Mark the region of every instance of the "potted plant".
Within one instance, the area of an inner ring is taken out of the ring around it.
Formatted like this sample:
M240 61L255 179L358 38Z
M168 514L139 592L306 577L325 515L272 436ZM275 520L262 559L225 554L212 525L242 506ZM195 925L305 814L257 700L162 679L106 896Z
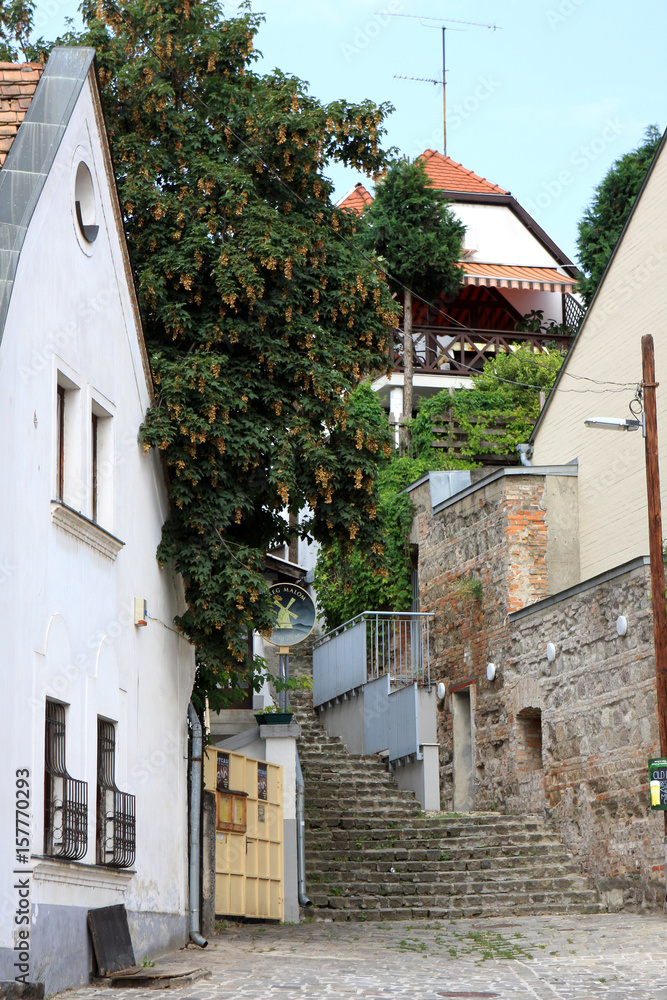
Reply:
M277 705L270 705L255 713L255 717L257 721L258 725L284 725L291 723L293 712L282 712Z

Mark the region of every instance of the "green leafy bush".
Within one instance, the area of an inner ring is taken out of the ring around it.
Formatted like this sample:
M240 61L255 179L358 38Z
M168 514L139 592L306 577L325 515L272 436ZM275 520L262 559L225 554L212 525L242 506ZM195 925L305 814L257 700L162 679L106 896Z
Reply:
M528 346L517 346L514 350L486 362L483 371L473 377L473 388L456 391L453 395L445 390L423 402L412 424L411 455L399 456L389 446L389 431L386 416L369 384L363 384L350 396L350 408L357 422L372 427L377 440L383 442L383 450L378 450L378 465L375 477L378 490L377 518L383 545L380 570L371 565L363 545L334 543L321 549L315 573L318 600L328 628L333 628L366 610L409 611L411 606L410 551L408 538L415 510L405 488L431 470L474 468L485 453L515 456L516 445L527 440L539 412L539 392L551 388L564 359L558 350L536 355ZM468 438L461 457L454 456L445 448L434 449L433 418L451 411ZM469 581L470 596L480 600L478 581ZM489 448L488 442L493 428L501 422L502 431Z

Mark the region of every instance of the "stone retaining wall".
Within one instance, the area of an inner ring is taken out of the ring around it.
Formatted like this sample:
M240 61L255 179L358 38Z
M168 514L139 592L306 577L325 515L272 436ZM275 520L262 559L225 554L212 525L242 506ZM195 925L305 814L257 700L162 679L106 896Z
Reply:
M455 806L453 712L457 692L469 691L472 718L473 808L540 813L553 822L566 845L594 879L610 909L662 906L664 898L663 817L648 808L647 759L659 755L649 570L643 557L598 579L578 585L578 551L566 518L572 483L560 475L513 474L480 484L436 513L431 510L428 483L411 492L416 506L421 610L432 612L431 677L445 683L446 695L439 704L438 731L442 809L451 810ZM617 635L616 620L622 614L629 620L626 637ZM485 674L488 662L497 664L497 678L490 682ZM553 663L545 655L549 641L556 647Z
M638 566L549 605L549 601L511 617L507 662L501 666L504 677L503 697L509 733L506 755L506 808L544 812L554 820L563 839L595 881L610 909L662 906L664 898L663 816L648 807L647 758L660 755L656 697L649 567L638 560ZM542 768L537 768L526 752L526 731L519 714L529 709L540 712ZM622 614L628 621L627 635L619 637L615 623ZM555 645L555 659L549 663L545 652L548 641ZM480 779L480 798L487 783L486 775Z

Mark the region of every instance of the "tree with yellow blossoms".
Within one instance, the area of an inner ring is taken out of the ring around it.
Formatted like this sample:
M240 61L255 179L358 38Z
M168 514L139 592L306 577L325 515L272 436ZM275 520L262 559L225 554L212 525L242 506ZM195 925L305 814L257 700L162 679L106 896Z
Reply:
M219 708L256 670L247 658L247 631L268 629L271 608L263 571L265 550L288 539L290 528L284 513L310 511L298 530L323 542L334 538L364 546L372 566L383 550L376 519L375 462L386 441L346 399L367 372L384 367L396 311L383 276L355 246L355 217L333 207L327 169L334 160L375 175L386 165L380 145L388 106L340 101L325 105L310 95L304 82L277 70L266 75L255 71L253 45L262 18L247 9L227 20L213 0L133 0L117 5L110 0L83 0L84 31L62 41L94 46L108 131L155 385L155 400L142 431L146 448L158 448L167 474L171 507L157 555L183 575L188 607L177 624L198 648L197 697Z

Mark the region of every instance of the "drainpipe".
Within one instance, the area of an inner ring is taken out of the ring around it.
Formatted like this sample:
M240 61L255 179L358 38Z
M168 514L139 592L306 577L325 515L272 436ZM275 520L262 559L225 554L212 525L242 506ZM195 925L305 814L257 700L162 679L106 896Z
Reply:
M313 904L306 894L305 846L305 820L304 811L305 789L298 752L296 751L296 787L297 793L296 797L297 815L297 849L298 871L298 903L304 907L309 907Z
M516 449L519 454L521 464L526 467L531 467L532 464L529 460L529 456L531 456L533 451L533 446L530 444L525 443L517 445Z
M209 943L200 933L200 912L199 897L201 788L203 745L202 726L193 705L190 701L188 708L188 717L193 731L192 757L190 771L190 852L189 875L190 938L194 943L203 948Z

